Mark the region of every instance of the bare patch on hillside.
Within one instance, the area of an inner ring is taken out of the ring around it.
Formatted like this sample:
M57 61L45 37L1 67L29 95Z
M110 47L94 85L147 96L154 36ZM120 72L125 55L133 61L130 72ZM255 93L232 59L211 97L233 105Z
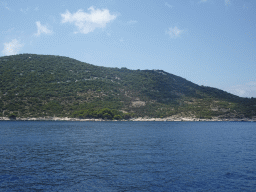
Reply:
M147 104L143 101L133 101L132 103L132 107L139 107L144 106Z

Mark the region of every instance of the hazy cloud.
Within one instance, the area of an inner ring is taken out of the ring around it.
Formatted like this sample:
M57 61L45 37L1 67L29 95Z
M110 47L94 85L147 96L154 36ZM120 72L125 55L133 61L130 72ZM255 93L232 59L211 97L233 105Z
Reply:
M69 23L76 24L74 25L78 28L78 32L74 32L76 33L81 32L79 33L87 34L94 31L97 28L103 28L105 27L107 23L111 22L111 21L116 19L117 16L113 14L113 15L110 14L108 9L94 9L94 7L91 7L87 10L91 11L89 13L85 12L82 10L81 9L77 11L78 12L71 14L67 9L66 13L62 14L61 15L62 19L62 23Z
M247 9L248 11L249 7L245 4L243 5L243 9Z
M13 28L15 27L11 28L5 31L2 31L1 33L6 35L9 34L14 31L15 28Z
M21 12L26 14L29 10L29 7L25 8L27 9L23 9L21 8L20 10Z
M131 24L135 24L139 21L133 20L131 20L127 22L128 24L133 25Z
M240 85L233 86L229 88L228 89L227 91L236 95L243 97L256 97L256 82L252 81L254 82L250 82Z
M227 6L231 4L231 0L224 0L225 2L226 7Z
M172 8L174 7L167 2L165 2L165 6L170 7L168 8Z
M53 32L46 27L47 26L41 25L41 24L38 20L36 23L37 27L37 33L34 35L39 36L43 33L46 34L50 34Z
M4 55L8 56L10 55L14 55L18 53L19 51L23 46L22 43L21 45L17 39L13 39L11 42L5 43L4 44L4 48L2 52Z
M0 1L0 5L2 5L5 9L10 10L10 9L11 8L7 7L7 3L5 3Z
M169 31L167 32L171 38L176 38L180 36L180 34L184 32L184 30L182 30L178 29L176 26L173 28L169 28Z

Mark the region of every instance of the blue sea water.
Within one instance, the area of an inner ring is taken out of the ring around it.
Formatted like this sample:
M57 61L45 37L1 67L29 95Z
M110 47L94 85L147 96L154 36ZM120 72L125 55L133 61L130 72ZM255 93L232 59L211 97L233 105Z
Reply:
M250 122L63 122L45 121L37 122L4 121L0 123L0 191L158 191L256 191L256 123Z

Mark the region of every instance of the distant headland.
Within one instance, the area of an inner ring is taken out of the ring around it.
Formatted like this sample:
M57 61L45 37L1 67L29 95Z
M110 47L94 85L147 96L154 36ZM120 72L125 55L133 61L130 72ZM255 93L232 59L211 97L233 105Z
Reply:
M161 70L130 70L126 68L110 68L97 66L66 57L50 55L21 54L17 55L0 57L0 69L1 73L0 90L0 119L33 120L93 121L110 120L151 121L221 121L225 120L246 121L253 121L256 117L256 98L242 98L219 89L204 86L200 86L181 77L166 72Z

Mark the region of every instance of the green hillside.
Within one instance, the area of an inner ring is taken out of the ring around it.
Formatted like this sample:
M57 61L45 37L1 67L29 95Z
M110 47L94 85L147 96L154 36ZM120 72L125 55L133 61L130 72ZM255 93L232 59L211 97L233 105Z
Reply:
M42 117L47 116L70 117L89 118L120 119L134 117L166 117L174 115L203 118L211 118L215 116L226 118L242 118L244 117L251 118L256 110L256 98L242 98L218 89L204 86L199 86L183 78L168 73L161 70L130 70L126 68L113 68L101 67L82 62L66 57L47 55L22 54L19 55L0 57L0 116L7 117Z

